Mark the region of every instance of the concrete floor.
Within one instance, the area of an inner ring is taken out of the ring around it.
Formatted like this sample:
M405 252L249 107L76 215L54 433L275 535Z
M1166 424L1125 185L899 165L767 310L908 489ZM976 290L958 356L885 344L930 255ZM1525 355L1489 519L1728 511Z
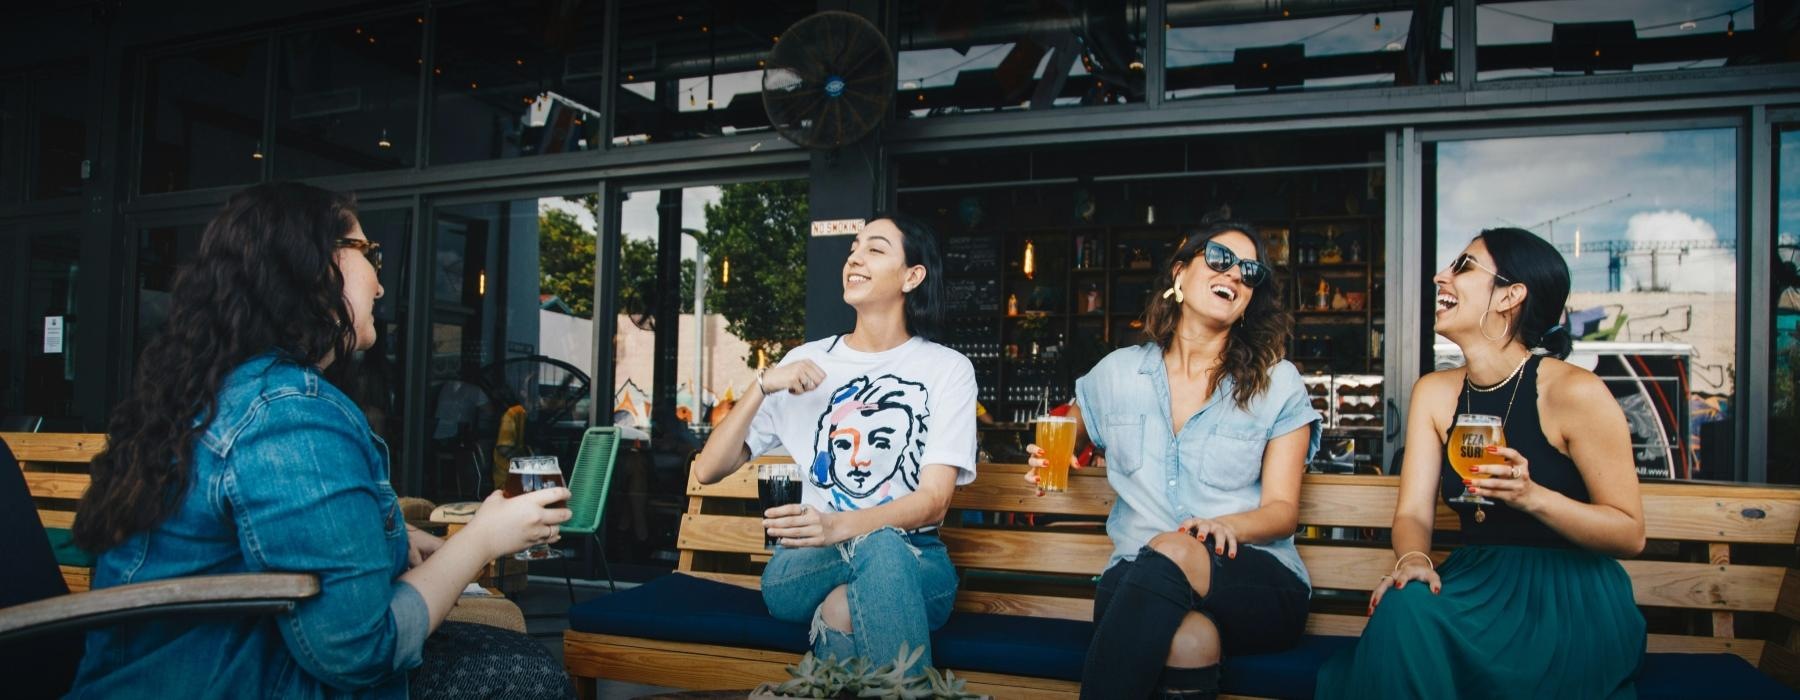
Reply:
M569 592L562 579L532 576L525 592L512 597L525 614L528 633L549 649L559 662L563 659L562 634L568 627ZM644 696L678 691L678 689L602 680L597 683L597 696L599 700L628 700ZM610 592L605 581L596 583L577 580L573 589L576 601L586 601Z

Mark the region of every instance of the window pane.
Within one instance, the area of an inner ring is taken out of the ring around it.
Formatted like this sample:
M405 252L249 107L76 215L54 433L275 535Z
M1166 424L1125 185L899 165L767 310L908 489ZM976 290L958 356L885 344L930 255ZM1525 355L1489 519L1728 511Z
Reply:
M79 195L81 190L81 164L86 152L86 112L88 104L86 71L79 66L49 72L33 82L32 98L33 136L30 141L36 149L33 165L32 186L33 197L40 200Z
M387 442L390 453L390 465L395 472L389 480L396 484L408 483L400 472L408 463L405 458L409 446L404 443L404 427L409 405L404 389L404 372L402 360L405 356L408 310L404 304L407 294L412 246L412 213L410 209L360 210L357 217L366 237L380 245L384 258L378 277L385 293L375 303L374 312L378 336L374 345L362 353L350 386L343 388L362 408L373 430Z
M191 260L197 251L204 223L147 228L141 232L136 263L137 317L132 356L135 360L156 336L160 334L167 320L176 275L182 265Z
M1437 146L1435 270L1442 270L1481 229L1508 226L1530 229L1563 251L1573 279L1567 317L1577 342L1570 361L1593 370L1607 381L1628 417L1640 477L1735 480L1733 454L1737 300L1736 132L1731 128L1449 142ZM1436 345L1438 367L1461 364L1460 351L1440 337Z
M898 111L901 117L1143 102L1146 3L1141 0L1077 4L1009 2L945 2L901 3L897 31L892 38L897 51Z
M283 37L276 87L276 173L283 178L292 178L405 168L414 162L423 17L410 14Z
M544 294L541 254L547 239L560 233L541 226L542 209L562 200L559 196L441 207L434 210L436 249L433 257L429 389L426 400L425 493L435 501L476 499L503 483L508 459L529 454L558 456L565 470L572 466L581 433L586 428L592 352L592 321L545 320L558 303ZM591 213L576 227L583 236L593 236ZM585 277L592 285L592 252L584 256Z
M432 163L443 164L599 149L603 124L599 110L604 3L572 3L525 0L468 4L439 11L437 18L438 39L432 80L434 101Z
M761 97L762 62L778 37L794 22L813 13L817 3L797 0L749 3L726 0L671 2L664 0L625 0L620 7L620 23L631 30L621 37L619 52L620 87L617 93L615 143L621 145L667 142L767 128L768 121Z
M16 203L21 197L24 142L25 82L20 80L0 80L0 203Z
M153 60L148 67L144 112L141 189L145 194L251 183L259 180L264 144L259 143L263 129L267 50L263 41L213 47Z
M1781 53L1779 41L1764 41L1758 31L1758 16L1774 11L1773 3L1742 0L1619 0L1611 2L1580 0L1548 0L1533 2L1488 2L1477 6L1478 80L1624 72L1667 71L1792 60Z
M1800 484L1800 461L1792 457L1800 447L1800 131L1790 129L1781 132L1777 162L1778 207L1771 296L1774 300L1770 337L1773 381L1768 431L1768 480L1773 483Z
M1183 2L1169 4L1168 13L1166 96L1176 99L1214 94L1374 85L1419 85L1451 80L1453 24L1448 0L1437 3L1443 10L1418 17L1401 2L1388 9L1306 12L1282 8L1280 4Z
M80 414L75 405L75 386L77 370L74 362L80 241L76 235L61 233L33 236L29 242L29 268L25 298L26 325L23 361L22 414L43 417L45 431L64 431L81 429ZM46 344L46 318L60 318L62 337L60 346Z

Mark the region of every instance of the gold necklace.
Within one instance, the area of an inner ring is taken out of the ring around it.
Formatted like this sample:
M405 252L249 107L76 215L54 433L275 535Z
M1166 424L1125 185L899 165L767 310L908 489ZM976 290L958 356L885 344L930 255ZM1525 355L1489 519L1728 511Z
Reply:
M1501 382L1485 388L1476 386L1472 383L1472 370L1467 372L1465 377L1466 383L1469 387L1475 391L1485 393L1495 391L1505 386L1515 378L1522 370L1525 364L1534 356L1529 352Z
M1470 390L1489 392L1497 390L1519 378L1520 373L1525 365L1534 355L1529 354L1502 383L1486 389L1479 389L1474 386L1469 374L1465 373L1465 400L1464 411L1472 411L1472 397ZM1510 417L1510 412L1515 402L1518 389L1523 382L1518 380L1513 386L1502 421L1502 432ZM1485 513L1481 505L1477 504L1475 519L1477 523L1485 523Z

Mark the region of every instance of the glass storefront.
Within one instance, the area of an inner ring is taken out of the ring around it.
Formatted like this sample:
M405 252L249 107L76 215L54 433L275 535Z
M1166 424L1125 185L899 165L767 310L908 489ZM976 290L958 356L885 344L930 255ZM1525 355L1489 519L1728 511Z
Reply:
M23 281L20 332L23 343L16 344L20 365L18 407L16 414L42 418L42 430L67 431L78 429L82 416L75 402L75 385L80 375L75 363L75 334L80 320L78 307L80 239L68 231L29 235L26 241L26 271Z
M622 0L618 20L632 30L620 37L613 145L622 146L659 143L767 130L769 125L761 94L763 65L768 53L788 26L818 10L815 2L790 0L750 3L721 0L670 2L666 0Z
M1768 480L1773 483L1800 484L1800 462L1791 457L1800 453L1800 131L1789 126L1778 133L1774 177L1776 190L1772 268L1769 293L1772 303L1768 341L1771 354L1771 401L1768 413Z
M897 29L890 38L897 55L897 115L906 118L962 113L1048 109L1056 107L1141 103L1145 100L1145 52L1148 16L1144 0L1087 3L955 2L900 3Z
M522 0L511 1L470 3L442 9L436 15L436 43L430 80L433 91L431 163L439 165L600 149L606 127L600 110L605 7L600 3L550 3Z
M1536 233L1562 251L1573 279L1566 315L1577 343L1569 361L1596 372L1608 382L1628 418L1640 477L1730 480L1741 478L1734 465L1737 286L1738 166L1736 129L1723 128L1454 141L1436 144L1431 174L1436 194L1426 239L1434 247L1425 276L1442 269L1484 228L1519 227ZM1438 337L1431 364L1440 368L1461 363L1455 346Z
M415 163L420 62L423 42L423 17L409 14L287 35L279 40L275 88L275 172L279 178L296 178L409 168Z
M1476 8L1478 81L1629 72L1676 71L1792 60L1792 53L1785 53L1758 28L1778 24L1779 2L1732 0L1615 0L1603 3L1586 0L1543 0L1527 2L1480 2Z

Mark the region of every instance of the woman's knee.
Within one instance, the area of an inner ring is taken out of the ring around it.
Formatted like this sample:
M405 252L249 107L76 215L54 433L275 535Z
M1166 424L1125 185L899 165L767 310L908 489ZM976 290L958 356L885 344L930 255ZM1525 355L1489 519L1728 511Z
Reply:
M1199 668L1219 663L1221 655L1221 642L1217 628L1209 618L1197 612L1187 612L1171 640L1165 665L1174 668Z
M1147 546L1172 561L1184 574L1195 591L1203 595L1210 589L1211 559L1204 545L1193 538L1181 533L1164 533L1152 539Z
M826 597L819 607L819 614L824 623L837 631L848 634L854 631L848 603L848 586L840 585L832 590Z

